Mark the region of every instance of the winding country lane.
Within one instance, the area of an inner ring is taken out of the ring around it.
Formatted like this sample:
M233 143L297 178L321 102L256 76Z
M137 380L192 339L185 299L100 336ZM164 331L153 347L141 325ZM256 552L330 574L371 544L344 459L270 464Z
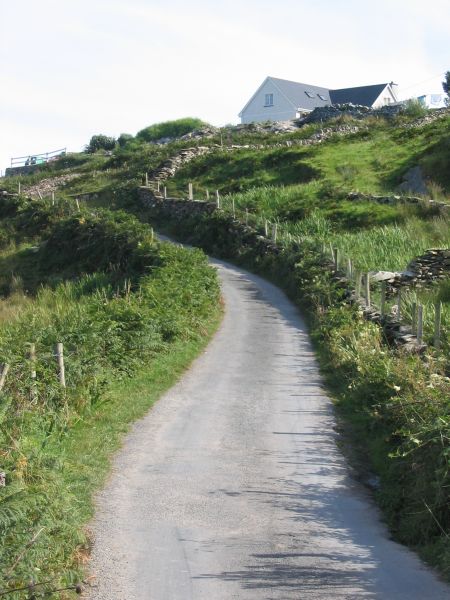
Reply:
M341 599L368 598L417 600L450 598L450 589L425 568L413 553L389 540L387 532L365 489L350 478L344 459L336 445L332 407L324 391L306 330L297 311L280 290L263 280L227 264L213 261L221 275L226 311L223 324L206 351L183 377L133 429L117 457L109 483L98 498L98 510L93 526L95 539L91 569L98 579L88 598L95 600L188 600Z

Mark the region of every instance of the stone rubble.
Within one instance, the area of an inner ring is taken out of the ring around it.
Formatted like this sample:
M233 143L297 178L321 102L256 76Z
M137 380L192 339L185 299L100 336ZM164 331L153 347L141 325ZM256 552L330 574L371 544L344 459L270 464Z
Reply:
M418 204L423 203L430 207L436 207L439 211L446 212L450 212L450 204L446 202L423 197L402 195L381 195L365 194L357 191L349 192L346 197L348 200L359 201L371 201L383 204L397 204L401 203Z
M39 197L39 193L43 197L50 196L52 192L56 192L60 187L73 180L81 176L78 174L73 173L50 178L44 179L40 181L36 184L26 188L22 191L28 195L35 198Z

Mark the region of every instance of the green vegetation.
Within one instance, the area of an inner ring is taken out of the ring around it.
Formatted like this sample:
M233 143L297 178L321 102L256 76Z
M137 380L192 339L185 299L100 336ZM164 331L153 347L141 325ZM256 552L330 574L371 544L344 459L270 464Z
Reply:
M154 142L163 138L178 138L202 127L208 126L208 124L197 118L184 118L173 121L170 121L154 124L143 129L138 132L136 138L145 142Z
M114 418L115 410L125 411L130 420L145 411L146 399L132 413L116 391L134 385L129 373L140 373L158 389L169 384L171 364L184 365L201 342L199 332L206 331L217 318L217 287L201 257L153 244L146 223L150 215L137 202L136 190L145 176L179 151L197 144L222 146L185 166L167 183L169 194L186 198L188 182L193 182L197 199L219 188L224 211L211 216L159 223L209 252L241 263L279 282L306 313L328 383L334 393L345 428L364 467L378 474L382 485L376 494L396 539L415 547L447 576L450 562L450 462L450 294L447 280L433 287L417 289L403 300L404 318L409 319L415 299L425 304L424 338L430 343L433 330L433 303L442 302L443 337L441 350L428 349L425 359L396 352L387 346L379 328L363 320L359 311L345 302L343 290L332 279L326 266L331 245L360 270L404 270L411 260L430 247L450 247L449 218L426 202L385 204L364 200L348 200L348 192L356 190L370 194L392 194L410 167L420 166L433 198L446 201L450 192L450 116L413 128L418 115L415 105L392 121L370 118L359 122L345 116L330 123L310 125L289 134L274 134L260 127L224 128L209 138L154 144L161 137L176 138L205 124L190 119L185 130L176 122L153 125L134 137L124 134L110 156L95 154L68 155L29 178L20 178L23 187L55 175L77 173L59 192L54 206L47 200L30 203L22 198L3 201L0 211L0 292L6 297L0 304L0 346L13 369L6 398L18 397L18 405L17 449L5 433L8 465L8 491L23 484L13 474L24 473L25 507L35 496L38 516L47 481L66 482L56 488L70 491L55 499L59 514L75 513L61 533L49 527L53 535L27 552L28 561L11 585L30 576L32 565L46 560L55 574L68 573L65 580L72 581L87 546L77 524L85 521L91 510L88 499L95 486L95 476L106 472L105 459L91 454L104 443L106 455L116 445L121 426ZM265 220L278 225L278 239L283 251L277 255L258 256L242 232L233 236L232 204L238 216L264 233ZM33 340L42 359L38 372L50 386L45 407L29 406L30 368L20 374L19 366L24 365L25 345ZM61 339L68 347L68 377L75 387L62 398L48 348ZM335 125L357 125L360 131L311 146L294 143ZM38 529L22 526L30 512L10 517L24 533L5 562L6 566ZM1 180L6 189L17 191L18 178ZM268 145L264 148L227 149L233 144ZM76 509L69 493L79 491L84 499ZM67 545L59 541L47 552L46 541L67 536ZM103 345L101 356L88 340L91 330L93 340ZM89 430L95 426L99 436L88 437ZM81 209L76 208L74 196L80 197ZM134 213L141 223L123 213ZM72 555L77 543L81 555ZM153 330L147 326L151 313Z
M94 153L100 150L113 150L116 144L115 138L111 137L101 134L96 135L92 136L90 141L86 148L86 153Z
M0 222L4 237L2 285L4 296L0 303L0 356L10 367L0 406L1 467L6 473L6 487L0 488L0 569L3 589L14 590L32 582L45 583L40 592L79 581L82 565L89 548L89 540L83 528L92 513L92 494L106 477L110 453L117 448L128 424L145 412L161 391L167 389L205 343L219 319L218 287L216 276L202 253L155 242L152 230L129 214L101 209L77 209L73 202L60 202L53 206L49 200L30 202L19 196L3 206L5 218ZM67 388L60 387L53 351L56 342L64 342ZM30 343L35 344L37 360L32 364L28 354ZM35 381L31 376L32 368L38 373ZM8 597L24 597L19 592Z

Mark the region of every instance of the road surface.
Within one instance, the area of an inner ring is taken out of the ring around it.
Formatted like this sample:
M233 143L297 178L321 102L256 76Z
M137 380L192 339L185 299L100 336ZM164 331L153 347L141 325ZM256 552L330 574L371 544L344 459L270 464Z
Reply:
M450 598L450 590L407 549L391 541L366 490L351 478L345 460L336 445L335 423L331 403L325 392L304 323L295 308L278 288L233 266L213 261L220 273L226 309L222 326L205 352L179 382L133 428L116 460L108 485L97 498L98 508L93 527L95 541L91 563L96 585L87 596L92 600L178 600L351 599L416 600Z

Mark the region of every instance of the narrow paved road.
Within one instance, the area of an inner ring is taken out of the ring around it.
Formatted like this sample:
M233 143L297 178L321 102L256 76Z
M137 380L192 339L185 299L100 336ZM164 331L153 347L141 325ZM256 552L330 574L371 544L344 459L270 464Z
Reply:
M117 459L108 485L98 497L98 513L93 526L95 542L91 567L98 580L89 597L93 600L189 600L339 599L368 598L417 600L450 598L450 591L411 552L389 540L388 535L366 491L350 478L343 457L337 448L331 404L324 391L305 327L295 308L278 289L263 280L231 266L216 262L223 284L226 313L221 328L208 348L181 381L134 427Z

